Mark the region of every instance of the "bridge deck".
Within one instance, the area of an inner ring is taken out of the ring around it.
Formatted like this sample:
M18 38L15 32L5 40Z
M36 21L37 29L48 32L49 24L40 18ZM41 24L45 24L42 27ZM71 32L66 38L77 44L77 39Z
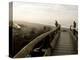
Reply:
M65 31L67 32L63 32L63 30L60 34L60 37L57 43L55 49L54 47L52 55L60 55L73 54L75 53L73 47L72 40L70 36L69 32Z

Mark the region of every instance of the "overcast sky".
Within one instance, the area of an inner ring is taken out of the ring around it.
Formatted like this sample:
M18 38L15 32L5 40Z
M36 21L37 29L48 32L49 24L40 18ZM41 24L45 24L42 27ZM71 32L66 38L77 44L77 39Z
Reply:
M73 23L71 22L76 21L77 23L78 15L78 6L74 5L69 5L55 4L47 4L33 3L25 3L21 2L23 3L19 2L14 2L13 5L13 20L17 20L22 21L20 20L24 21L36 23L44 24L49 25L53 25L53 27L56 19L59 23L60 24L64 27L68 27Z

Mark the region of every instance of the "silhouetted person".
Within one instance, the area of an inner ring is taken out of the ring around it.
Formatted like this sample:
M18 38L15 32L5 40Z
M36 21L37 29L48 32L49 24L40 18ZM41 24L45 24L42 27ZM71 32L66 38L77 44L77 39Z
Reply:
M73 24L73 27L76 28L76 22L74 20Z
M55 26L57 27L58 26L58 22L56 20L55 22Z
M75 34L76 22L74 20L73 25L73 33L75 36Z

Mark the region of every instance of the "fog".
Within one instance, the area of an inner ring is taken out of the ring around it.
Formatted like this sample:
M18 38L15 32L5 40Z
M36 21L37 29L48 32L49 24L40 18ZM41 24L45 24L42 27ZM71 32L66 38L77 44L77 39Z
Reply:
M79 22L77 21L78 19L78 6L74 5L70 5L56 4L46 4L40 3L42 4L38 3L30 3L18 2L14 2L13 5L13 20L16 21L24 21L34 23L38 23L48 25L52 25L53 27L56 19L59 23L59 25L60 23L62 27L69 27L73 22L74 21Z

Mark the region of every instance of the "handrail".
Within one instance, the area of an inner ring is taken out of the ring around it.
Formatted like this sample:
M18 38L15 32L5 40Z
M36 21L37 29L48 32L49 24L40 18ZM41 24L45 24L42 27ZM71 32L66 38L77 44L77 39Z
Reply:
M43 40L43 38L44 38L54 32L58 31L60 29L60 25L54 29L52 29L52 30L42 34L36 38L34 39L23 48L12 58L17 58L26 57L27 55L28 54L29 54L37 43Z
M72 38L73 43L75 52L76 54L78 49L78 45L77 42L78 44L78 39L74 36L72 31L69 31Z
M51 44L51 48L48 48L45 52L44 56L48 56L52 55L52 51L53 52L52 50L55 48L58 38L59 40L60 34L60 30L55 36L53 40L52 40L50 44Z
M79 32L75 29L71 29L72 33L73 35L74 33L74 35L78 40L78 35L77 37L78 33Z

